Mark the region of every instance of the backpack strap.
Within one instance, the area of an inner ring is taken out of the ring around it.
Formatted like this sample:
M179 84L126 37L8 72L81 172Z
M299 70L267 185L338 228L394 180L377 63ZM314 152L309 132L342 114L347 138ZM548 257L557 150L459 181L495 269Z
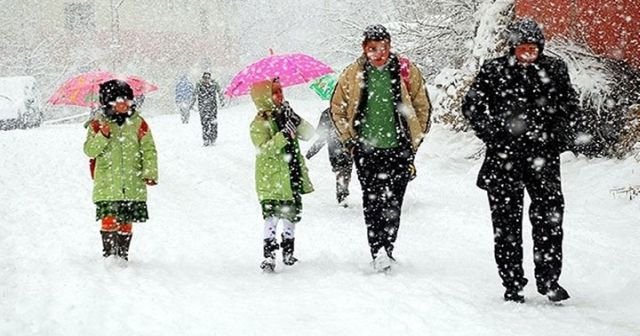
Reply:
M147 134L149 130L149 126L148 125L144 119L142 119L141 123L138 129L137 136L138 134L138 139L139 141Z
M96 134L101 131L100 130L100 122L96 119L94 119L90 121L88 126L91 127L92 131ZM90 157L89 162L90 175L92 179L95 179L96 159L97 158L91 158Z
M400 57L400 74L403 81L408 91L411 92L410 73L410 62L407 58L403 57Z

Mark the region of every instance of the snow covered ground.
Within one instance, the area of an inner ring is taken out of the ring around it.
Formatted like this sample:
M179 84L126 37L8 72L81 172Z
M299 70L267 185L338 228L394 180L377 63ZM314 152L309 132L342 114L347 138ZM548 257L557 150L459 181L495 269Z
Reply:
M492 252L492 235L486 195L474 185L480 161L465 159L481 147L471 134L453 134L435 125L417 158L418 178L409 184L396 251L399 264L389 276L371 271L357 179L352 182L351 208L339 208L334 201L334 181L325 150L308 163L317 192L304 197L303 219L297 230L296 254L302 261L290 269L278 264L276 275L260 273L262 222L253 184L254 152L247 129L255 111L245 102L219 112L220 139L214 148L201 147L199 120L193 115L190 125L181 125L177 114L148 118L159 152L160 184L149 191L150 222L135 226L128 269L102 263L99 227L94 218L88 162L81 149L86 134L81 124L47 126L37 129L0 132L0 335L475 335L640 335L640 253L638 215L640 203L611 196L609 188L639 182L637 161L592 160L563 156L563 185L566 199L565 242L565 265L561 282L574 297L562 306L553 305L536 293L533 281L526 289L527 304L504 303ZM320 101L292 101L293 108L315 125L324 105ZM530 280L534 280L530 226L525 218L525 269Z

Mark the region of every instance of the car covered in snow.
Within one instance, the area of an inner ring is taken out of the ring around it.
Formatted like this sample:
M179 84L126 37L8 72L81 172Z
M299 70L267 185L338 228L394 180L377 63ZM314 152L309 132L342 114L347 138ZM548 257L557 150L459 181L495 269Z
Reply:
M19 76L15 77L0 77L0 130L5 130L9 129L39 127L43 120L43 113L39 98L39 94L35 78L30 76Z

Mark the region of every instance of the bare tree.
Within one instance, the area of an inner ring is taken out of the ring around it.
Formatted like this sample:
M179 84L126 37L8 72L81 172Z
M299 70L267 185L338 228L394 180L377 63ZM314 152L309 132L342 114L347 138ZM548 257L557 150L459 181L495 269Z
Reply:
M469 56L476 31L476 21L474 17L482 0L398 0L396 4L397 15L399 19L395 25L400 46L404 52L425 67L426 75L435 75L441 68L460 68Z

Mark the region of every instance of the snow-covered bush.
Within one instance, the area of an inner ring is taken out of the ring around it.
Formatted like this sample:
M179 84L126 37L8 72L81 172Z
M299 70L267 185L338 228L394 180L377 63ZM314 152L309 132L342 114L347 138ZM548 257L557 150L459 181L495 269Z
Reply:
M441 68L460 68L468 57L476 31L476 26L474 22L474 16L479 7L485 0L401 0L395 2L398 20L392 24L397 47L423 67L425 76L431 78L438 74Z
M430 93L433 111L433 121L437 123L441 123L455 131L468 131L470 127L460 112L462 101L462 96L461 92L467 89L473 78L459 69L445 68L433 79L434 85L429 89Z
M576 130L579 134L579 140L574 151L593 157L598 156L623 157L632 151L634 146L640 139L640 113L636 104L640 103L640 73L623 62L607 59L595 54L587 48L565 39L555 38L549 44L550 53L562 59L567 63L572 81L579 95L580 107L580 113L576 119Z
M640 123L640 115L635 115L629 107L640 102L640 74L624 63L610 60L596 55L588 49L572 41L556 37L548 42L545 48L545 53L562 59L567 63L572 81L578 94L580 111L573 123L578 134L578 140L573 150L591 157L602 156L626 156L640 138L640 131L636 124ZM463 98L481 65L486 60L506 54L506 46L504 32L506 28L514 19L513 0L486 0L478 4L473 21L475 35L471 48L467 48L467 44L459 42L458 48L468 54L460 66L442 68L433 80L432 100L434 107L434 121L442 123L455 131L467 131L468 127L460 111ZM434 43L433 48L437 49L438 45ZM450 54L445 57L455 57Z
M636 159L640 159L640 154L637 149L636 146L640 140L640 103L629 107L625 116L624 125L615 148L614 154L619 158L621 158L632 152L636 152Z

